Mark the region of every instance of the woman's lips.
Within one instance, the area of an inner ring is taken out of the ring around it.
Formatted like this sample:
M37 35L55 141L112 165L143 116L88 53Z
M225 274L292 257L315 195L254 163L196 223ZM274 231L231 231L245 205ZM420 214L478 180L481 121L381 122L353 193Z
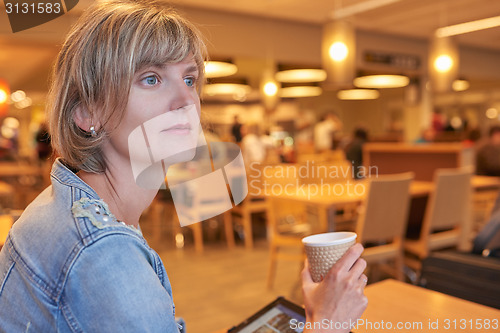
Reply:
M191 131L191 125L188 123L184 123L186 124L177 124L170 127L161 131L163 132L171 134L175 134L180 135L189 134Z

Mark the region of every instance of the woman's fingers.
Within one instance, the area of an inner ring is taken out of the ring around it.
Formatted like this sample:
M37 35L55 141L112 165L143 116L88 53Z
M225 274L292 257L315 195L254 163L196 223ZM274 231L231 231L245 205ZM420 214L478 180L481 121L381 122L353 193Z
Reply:
M367 266L367 265L366 261L362 258L360 258L356 260L356 261L349 271L355 278L359 278L361 275L365 270Z
M362 274L359 278L360 281L363 287L367 285L368 279L368 277L364 274Z
M313 283L313 282L309 269L309 264L307 259L305 259L304 267L301 274L302 276L302 280L304 285L308 284Z
M330 271L332 274L336 274L341 271L348 272L353 266L361 255L363 251L363 246L358 243L354 245L342 256L344 257L340 258ZM331 272L334 271L335 269L335 272Z

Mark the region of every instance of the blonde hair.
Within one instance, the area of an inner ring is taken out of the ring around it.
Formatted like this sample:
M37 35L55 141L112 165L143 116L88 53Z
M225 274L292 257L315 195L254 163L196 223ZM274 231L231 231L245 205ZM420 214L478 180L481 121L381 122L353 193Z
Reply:
M118 124L123 117L133 76L139 70L147 66L180 62L189 55L193 56L200 74L198 91L200 91L203 79L206 48L198 31L193 25L162 4L153 0L105 0L96 2L87 9L70 31L54 66L52 82L48 98L49 128L54 148L68 166L77 169L97 173L105 172L106 164L101 148L107 134L102 128L107 124ZM79 128L74 119L77 109L86 111L91 120L101 125L95 136Z

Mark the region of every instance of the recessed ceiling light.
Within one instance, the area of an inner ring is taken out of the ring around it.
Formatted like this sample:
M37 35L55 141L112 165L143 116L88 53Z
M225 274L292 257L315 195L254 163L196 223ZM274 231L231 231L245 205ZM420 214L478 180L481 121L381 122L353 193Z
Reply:
M495 17L487 18L453 25L440 28L436 30L435 35L438 37L447 37L471 32L495 27L500 26L500 15Z
M293 69L291 70L287 70L281 71L276 73L275 77L277 81L282 82L298 82L296 83L305 82L320 82L325 80L327 76L326 72L321 69Z
M279 95L280 93L280 97L285 98L311 97L318 96L322 94L322 90L320 87L312 86L295 86L293 87L286 87L281 89Z
M203 88L203 93L209 96L229 95L234 97L235 99L239 100L243 98L252 91L250 85L231 83L215 83L213 84L206 84Z
M369 89L345 89L347 90L342 90L338 91L337 96L340 100L364 100L377 99L380 95L378 91L377 90Z
M206 61L205 64L205 77L208 78L212 78L228 76L235 74L237 71L237 66L233 64L228 62L214 61Z
M371 75L365 76L355 78L353 82L356 87L361 88L393 88L404 87L408 85L410 81L408 77L401 75Z
M358 14L378 8L384 6L397 2L402 0L366 0L352 5L339 8L335 10L330 14L331 18L336 19L342 19Z

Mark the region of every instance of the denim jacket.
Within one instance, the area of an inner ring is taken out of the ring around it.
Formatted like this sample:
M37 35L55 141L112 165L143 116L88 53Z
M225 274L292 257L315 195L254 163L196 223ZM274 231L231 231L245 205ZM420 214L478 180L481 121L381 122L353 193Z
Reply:
M51 171L51 185L40 194L26 209L18 221L13 225L6 242L0 253L0 332L179 332L175 322L171 286L159 255L148 246L140 231L117 221L93 189L62 164L60 160L56 160Z

